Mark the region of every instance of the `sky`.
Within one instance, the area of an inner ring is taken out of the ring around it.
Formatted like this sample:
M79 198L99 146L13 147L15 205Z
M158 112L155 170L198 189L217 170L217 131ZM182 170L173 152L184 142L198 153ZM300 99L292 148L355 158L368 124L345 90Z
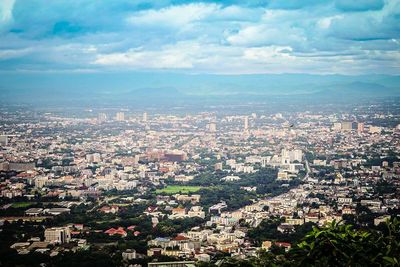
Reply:
M166 0L152 1L130 0L97 1L93 0L0 0L0 74L17 76L42 74L101 73L139 72L143 71L153 73L167 72L197 74L249 74L282 73L332 74L358 75L379 74L400 75L400 0L306 0L200 1Z

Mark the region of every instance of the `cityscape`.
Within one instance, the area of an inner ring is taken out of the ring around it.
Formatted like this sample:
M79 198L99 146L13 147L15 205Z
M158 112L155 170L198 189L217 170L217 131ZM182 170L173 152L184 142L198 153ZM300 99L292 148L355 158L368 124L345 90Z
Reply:
M128 0L104 1L84 0L76 1L0 0L0 267L113 267L307 267L400 266L400 0L306 0L226 1L168 0L164 1Z
M16 108L2 110L1 139L1 198L2 243L16 255L29 255L34 252L55 258L89 250L93 253L102 253L124 264L143 264L157 258L167 260L176 259L193 264L200 262L211 263L223 262L226 255L241 259L256 256L261 249L281 248L287 251L312 227L322 227L333 222L350 223L366 227L377 228L388 219L397 216L400 209L399 187L400 105L394 103L389 111L381 111L382 105L360 104L351 107L352 112L332 112L328 110L266 114L256 110L248 114L231 114L225 110L183 114L98 110L82 110L79 116L62 112L48 112Z

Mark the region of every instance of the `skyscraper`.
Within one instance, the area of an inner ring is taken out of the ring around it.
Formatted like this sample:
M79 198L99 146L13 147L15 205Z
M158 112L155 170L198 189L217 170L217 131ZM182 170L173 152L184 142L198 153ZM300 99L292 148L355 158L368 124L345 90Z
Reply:
M216 123L215 122L211 122L208 126L209 127L209 131L212 132L216 132Z
M247 131L248 131L249 125L248 117L247 115L244 119L244 130Z
M357 127L357 131L360 132L364 132L365 129L364 124L365 123L358 123Z
M142 118L143 122L147 122L147 118L148 120L147 116L147 112L144 112L143 115L143 120Z
M107 120L107 115L104 113L99 113L98 116L98 120L99 122L103 122Z
M116 120L119 121L124 121L124 119L125 121L124 112L117 112L116 116Z

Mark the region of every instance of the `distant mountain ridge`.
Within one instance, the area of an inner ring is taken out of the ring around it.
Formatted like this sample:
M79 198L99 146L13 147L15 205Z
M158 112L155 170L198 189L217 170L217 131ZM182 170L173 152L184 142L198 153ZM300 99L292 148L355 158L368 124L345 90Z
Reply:
M221 75L201 74L195 75L171 73L129 73L124 74L72 74L61 76L54 74L42 74L42 77L27 75L23 77L5 76L0 73L0 90L1 96L0 103L16 103L20 102L29 103L94 103L133 103L137 102L143 104L147 101L160 104L167 101L171 103L176 102L180 103L212 100L213 102L234 100L239 101L263 101L271 97L313 98L340 99L347 97L400 97L400 76L374 75L353 76L335 75L287 74L243 75Z

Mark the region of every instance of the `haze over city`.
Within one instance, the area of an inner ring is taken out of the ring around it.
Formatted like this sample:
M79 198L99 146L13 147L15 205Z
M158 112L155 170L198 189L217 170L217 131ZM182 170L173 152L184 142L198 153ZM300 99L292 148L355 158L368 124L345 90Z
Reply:
M42 267L75 266L173 267L290 266L400 266L400 0L306 0L194 1L172 0L151 1L133 0L98 1L92 0L0 0L0 266Z

